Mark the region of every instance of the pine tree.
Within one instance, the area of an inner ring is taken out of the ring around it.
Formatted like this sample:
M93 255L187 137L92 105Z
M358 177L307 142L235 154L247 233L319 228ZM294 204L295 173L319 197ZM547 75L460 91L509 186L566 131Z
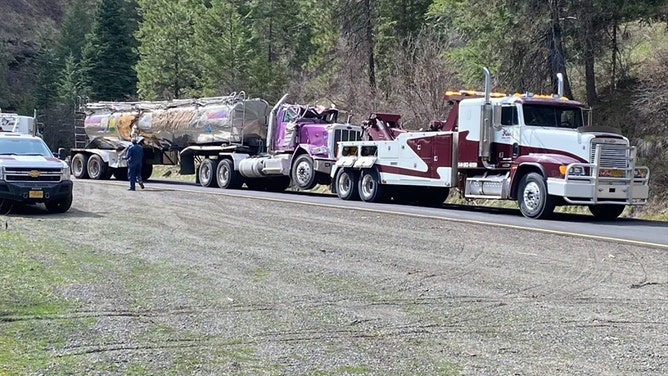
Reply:
M194 25L201 7L197 1L186 2L167 0L138 0L141 19L136 35L140 44L138 49L140 58L136 66L139 94L142 99L169 99L180 98L199 94L198 79L200 70L195 51Z
M250 64L253 55L251 50L249 29L245 28L235 6L226 0L212 0L209 7L202 5L201 17L197 19L194 26L195 49L201 69L201 74L196 80L202 88L202 95L208 96L225 94L236 91L248 90L250 86L249 78Z
M134 49L136 43L131 32L131 26L128 21L135 18L126 7L124 0L98 0L97 7L91 32L88 36L86 45L83 52L84 64L88 84L90 88L92 97L97 100L122 100L135 96L137 77L133 67L137 60L137 55Z

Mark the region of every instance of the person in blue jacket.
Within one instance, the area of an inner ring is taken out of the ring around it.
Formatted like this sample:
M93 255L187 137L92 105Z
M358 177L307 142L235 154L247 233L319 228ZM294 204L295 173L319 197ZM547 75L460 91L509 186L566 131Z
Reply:
M135 184L138 183L142 190L144 186L142 179L141 174L143 158L143 148L138 144L138 140L135 136L132 139L132 144L127 150L125 159L126 158L128 162L128 176L130 184L129 190L134 191L135 189Z

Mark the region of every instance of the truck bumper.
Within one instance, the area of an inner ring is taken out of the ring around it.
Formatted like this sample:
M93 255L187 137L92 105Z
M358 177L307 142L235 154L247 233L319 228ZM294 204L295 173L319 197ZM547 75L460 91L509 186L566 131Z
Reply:
M58 183L37 183L33 182L29 183L15 182L10 183L4 182L0 182L0 199L9 200L24 203L38 203L67 197L72 194L73 184L69 179Z
M630 181L624 179L616 180L606 180L602 181L594 178L590 179L566 179L548 178L547 182L548 194L556 196L563 197L567 203L577 205L604 204L614 204L635 205L644 204L647 202L649 191L648 183L646 179L633 179Z

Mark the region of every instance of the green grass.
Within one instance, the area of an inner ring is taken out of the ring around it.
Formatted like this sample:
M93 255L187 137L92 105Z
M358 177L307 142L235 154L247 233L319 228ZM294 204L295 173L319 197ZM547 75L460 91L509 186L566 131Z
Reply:
M63 347L71 333L85 330L91 324L90 320L70 320L64 319L77 305L77 301L68 299L62 296L60 291L64 286L74 283L84 284L93 280L96 274L92 271L87 272L82 268L85 263L96 264L95 257L80 258L62 246L26 239L22 235L4 231L0 235L0 279L0 374L18 374L33 373L59 362L59 367L69 368L67 358L54 359L51 349ZM70 271L79 269L75 280Z

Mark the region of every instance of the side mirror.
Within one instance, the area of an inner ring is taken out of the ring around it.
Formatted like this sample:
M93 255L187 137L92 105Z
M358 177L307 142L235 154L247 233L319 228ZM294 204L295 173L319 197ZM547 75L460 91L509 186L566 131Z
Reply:
M67 153L66 152L65 148L61 148L63 147L57 149L59 150L55 153L56 158L60 159L61 160L66 160Z

